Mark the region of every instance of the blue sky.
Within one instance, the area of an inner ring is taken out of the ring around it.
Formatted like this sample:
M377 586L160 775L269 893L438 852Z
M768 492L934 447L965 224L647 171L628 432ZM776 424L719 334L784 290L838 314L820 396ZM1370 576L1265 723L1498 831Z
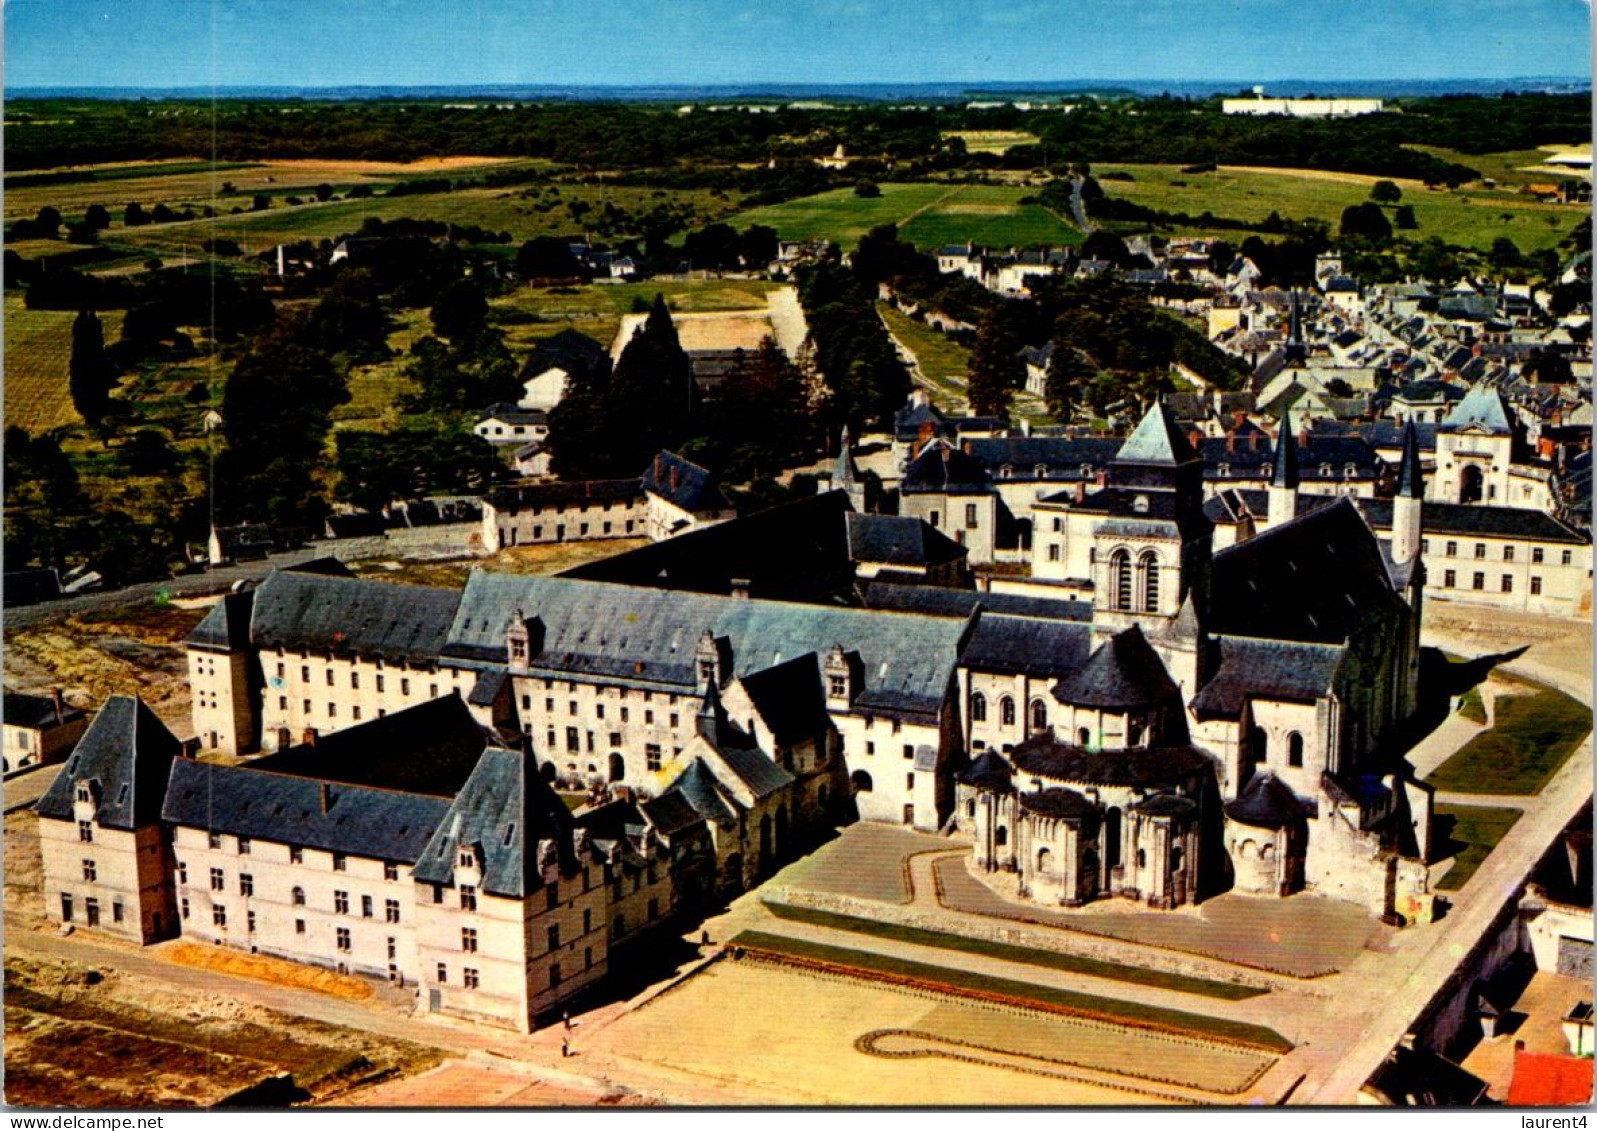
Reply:
M1587 0L10 0L5 5L5 82L7 86L442 85L497 83L612 85L790 82L975 82L1119 79L1214 80L1500 78L1530 75L1580 76L1590 74L1590 7Z

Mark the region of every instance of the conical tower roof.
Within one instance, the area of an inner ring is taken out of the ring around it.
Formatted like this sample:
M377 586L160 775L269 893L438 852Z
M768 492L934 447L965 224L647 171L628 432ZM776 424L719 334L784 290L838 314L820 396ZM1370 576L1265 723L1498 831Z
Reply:
M833 489L848 489L858 486L860 482L860 473L851 451L851 439L849 429L845 426L842 432L839 453L834 465L832 483Z
M1424 486L1423 474L1420 463L1418 436L1414 423L1410 421L1405 424L1403 435L1403 446L1400 461L1400 471L1397 492L1398 497L1407 498L1423 498Z
M1299 473L1297 445L1290 418L1290 413L1285 413L1282 418L1275 446L1271 486L1295 489L1299 487Z
M1145 415L1140 423L1115 456L1116 462L1173 466L1185 463L1197 458L1196 452L1168 409L1162 402L1157 402Z

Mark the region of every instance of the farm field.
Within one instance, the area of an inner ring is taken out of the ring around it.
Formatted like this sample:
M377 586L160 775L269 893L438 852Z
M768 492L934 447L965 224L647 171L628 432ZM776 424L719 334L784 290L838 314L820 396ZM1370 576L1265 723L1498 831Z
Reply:
M1015 1010L749 960L716 964L582 1041L582 1053L600 1060L638 1061L673 1070L713 1085L733 1103L971 1104L973 1096L990 1105L1095 1105L1163 1103L1220 1098L1270 1063L1269 1054L1076 1019ZM1178 1063L1185 1089L1122 1073ZM802 1009L771 1010L771 1001L803 1002Z
M1436 884L1438 891L1457 891L1462 889L1501 839L1524 814L1519 809L1437 803L1434 811L1438 818L1453 818L1453 826L1450 832L1451 850L1455 853L1452 864Z
M240 204L247 209L255 193L281 194L329 183L341 192L356 184L370 184L378 188L407 177L463 174L506 165L532 165L536 162L501 158L458 157L426 159L411 163L350 160L301 159L211 163L202 160L79 167L69 170L33 170L6 178L4 213L6 221L35 214L41 207L54 206L67 218L77 218L90 204L104 204L116 217L129 201L139 201L147 209L162 201L175 208L183 204L211 204L222 211ZM94 180L47 184L29 183L36 178L60 172L88 173ZM232 184L237 192L230 196L220 196L224 182Z
M1106 194L1150 207L1197 216L1205 212L1250 222L1263 220L1273 211L1288 219L1320 218L1329 222L1334 230L1345 207L1366 201L1376 177L1305 170L1222 167L1214 173L1190 174L1173 165L1108 164L1094 167ZM1420 239L1436 236L1447 242L1487 250L1497 237L1508 236L1524 253L1554 246L1569 234L1586 211L1583 207L1541 203L1508 189L1427 190L1420 182L1400 180L1404 203L1413 205L1419 229L1399 235ZM1200 223L1191 229L1239 239L1243 234L1204 228ZM1135 180L1103 179L1104 173L1128 172Z
M632 313L635 301L651 302L656 294L663 294L670 309L679 314L765 309L767 294L782 284L765 280L711 279L700 280L656 279L643 282L543 289L524 287L489 302L506 334L507 343L514 352L530 351L536 343L568 328L584 333L609 348L625 315Z
M1033 191L1019 186L885 183L880 198L861 198L848 188L741 212L727 221L739 228L758 223L773 227L783 239L828 239L848 248L873 227L888 223L898 224L900 237L924 249L971 241L992 246L1071 245L1081 243L1082 235L1070 223L1039 205L1018 203Z
M1002 153L1013 147L1021 145L1036 145L1040 139L1034 134L1025 131L1009 130L956 130L944 132L943 136L948 138L957 137L963 141L967 152L974 153Z
M71 326L76 315L69 311L27 310L21 291L7 291L3 301L5 333L4 366L4 422L7 427L19 426L35 434L60 426L82 424L71 401L68 380L71 346ZM120 335L121 312L106 312L100 315L106 340L113 341Z
M1540 148L1480 154L1471 154L1445 147L1411 144L1406 147L1431 154L1442 160L1456 163L1479 170L1484 178L1490 178L1504 185L1556 182L1563 179L1534 167L1542 164L1551 154L1578 148L1573 146L1551 145Z

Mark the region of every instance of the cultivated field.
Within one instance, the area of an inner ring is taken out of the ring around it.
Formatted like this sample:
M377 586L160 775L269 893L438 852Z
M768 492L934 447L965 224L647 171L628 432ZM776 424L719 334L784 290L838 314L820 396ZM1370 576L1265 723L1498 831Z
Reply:
M4 297L4 425L20 426L35 434L60 426L83 423L72 405L68 384L68 371L71 349L71 326L76 315L69 311L39 311L26 309L21 292L7 291ZM110 312L100 315L107 340L115 340L120 332L121 313Z
M1216 216L1252 222L1264 220L1272 211L1287 219L1321 218L1336 226L1345 207L1366 201L1377 177L1309 170L1222 167L1213 173L1184 173L1174 165L1106 164L1093 167L1107 195L1166 211L1198 216L1207 211ZM1495 239L1506 235L1524 252L1550 247L1569 235L1586 210L1579 206L1544 204L1511 189L1429 190L1417 181L1398 180L1404 194L1400 203L1413 205L1419 229L1397 234L1419 239L1436 236L1450 243L1487 250ZM1238 240L1245 234L1205 228L1199 222L1190 229ZM1110 172L1128 172L1135 180L1101 179Z
M729 1102L891 1104L1097 1105L1169 1103L1234 1095L1273 1060L1260 1051L954 998L933 992L890 987L860 979L813 972L750 960L719 962L583 1042L585 1052L668 1068L725 1088ZM771 1009L772 1001L803 1002L802 1008Z
M1019 203L1032 192L1020 186L916 184L882 184L879 198L861 198L851 189L840 189L740 213L728 221L739 228L757 223L774 227L783 239L828 239L850 248L871 228L888 223L898 224L900 237L925 250L968 241L994 246L1070 245L1081 242L1081 234L1067 220L1036 204Z
M1034 134L1025 131L1003 130L960 130L944 132L943 136L948 138L957 137L963 140L967 153L1003 153L1015 146L1037 144L1040 139Z

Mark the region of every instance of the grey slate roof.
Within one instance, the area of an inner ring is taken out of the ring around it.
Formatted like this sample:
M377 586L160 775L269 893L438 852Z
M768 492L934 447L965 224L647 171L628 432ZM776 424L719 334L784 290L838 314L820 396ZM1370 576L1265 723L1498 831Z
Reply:
M1091 601L1046 598L1017 594L988 592L923 585L897 584L876 579L864 586L862 596L866 608L920 613L928 615L967 618L979 605L989 612L997 614L1076 621L1090 621L1092 617Z
M660 796L640 803L640 808L649 823L664 837L671 838L702 823L703 819L682 793L668 791Z
M972 630L960 660L961 667L985 672L1022 673L1044 677L1056 677L1075 671L1086 661L1091 649L1091 628L1087 623L996 615L983 613Z
M850 559L856 562L884 563L896 566L916 566L933 567L964 559L968 550L919 518L895 516L861 515L850 511L844 517Z
M161 816L168 823L408 864L416 860L425 842L449 808L449 800L438 797L356 785L327 784L313 777L263 771L252 765L231 766L180 759L173 763Z
M1585 535L1556 518L1541 511L1481 504L1459 504L1425 501L1422 514L1423 530L1426 535L1441 534L1509 538L1584 545L1589 540ZM1359 499L1358 504L1370 526L1379 531L1391 530L1393 501L1389 499Z
M1344 646L1221 636L1215 643L1220 660L1214 674L1192 700L1191 708L1200 715L1238 716L1249 697L1308 702L1329 694L1345 650Z
M298 744L248 763L251 769L357 785L452 798L472 773L489 737L459 696L451 694L318 737L313 744Z
M985 493L990 485L989 476L980 463L960 448L941 443L929 444L909 465L900 484L902 493Z
M825 695L822 684L819 658L813 652L749 675L742 680L743 687L763 722L772 732L777 743L786 746L814 737L827 726Z
M1092 477L1111 463L1122 446L1121 439L1110 437L1031 436L973 438L964 442L970 449L970 455L995 479L1029 480L1038 478L1037 469L1043 468L1043 478L1076 481Z
M443 815L416 860L413 872L416 881L452 884L461 847L475 846L480 850L482 891L510 898L521 898L575 871L577 863L572 842L573 819L566 805L536 771L532 755L493 746L484 751L473 773ZM541 840L552 840L557 848L552 867L547 871L539 869L538 845Z
M561 481L496 488L484 500L497 511L513 514L546 506L586 505L630 502L641 498L643 493L639 479Z
M1156 402L1116 454L1116 462L1167 465L1173 466L1194 458L1196 453L1171 412L1163 403Z
M1058 741L1046 730L1032 736L1016 746L1009 756L1018 773L1054 781L1128 785L1173 784L1205 771L1212 772L1214 763L1210 756L1190 745L1093 751Z
M44 817L73 820L76 782L95 781L98 790L96 822L108 828L131 829L151 825L160 819L163 794L174 762L179 761L180 742L140 699L118 694L105 701L49 788L34 805L35 812Z
M1005 759L994 751L988 750L978 755L967 768L959 774L959 780L965 783L985 788L1001 790L1009 788L1013 774L1013 770Z
M1044 817L1076 820L1097 815L1097 806L1079 793L1063 787L1055 787L1042 790L1017 794L1019 803L1023 809Z
M64 704L58 720L55 698L47 696L38 696L6 691L0 701L0 715L3 719L4 725L43 730L80 719L85 715L83 710Z
M694 650L703 631L730 641L734 674L740 677L809 653L821 654L840 642L854 647L863 661L863 689L856 701L858 709L937 714L955 666L963 623L947 618L899 614L692 593L669 592L567 578L529 577L476 571L470 576L442 653L449 657L506 664L505 628L517 610L542 622L544 644L530 666L544 672L633 680L687 689L697 686Z
M695 758L662 795L662 799L674 796L682 798L701 819L725 827L737 822L737 814L732 799L724 795L713 774L701 759Z
M1402 607L1402 598L1394 591L1378 541L1351 500L1344 497L1213 555L1209 628L1217 634L1320 643L1342 643L1366 624L1394 614Z
M1303 819L1306 809L1290 788L1269 772L1263 772L1254 777L1239 796L1224 805L1224 811L1229 818L1251 826L1273 828Z
M1138 626L1133 625L1104 642L1081 666L1064 677L1052 690L1059 702L1088 707L1122 708L1154 705L1178 694L1178 688Z
M723 761L745 787L758 799L763 799L792 784L796 779L756 746L744 746L728 746L717 750Z
M1471 428L1480 428L1492 434L1511 434L1513 430L1512 418L1500 391L1484 384L1476 384L1442 422L1441 430L1445 432L1459 431Z
M656 495L691 513L732 510L731 505L706 469L670 451L660 451L640 478L645 491Z
M509 680L508 670L498 666L492 666L478 671L476 680L468 696L468 702L473 705L482 706L489 706L493 704Z
M281 572L271 573L255 592L250 641L258 647L302 648L397 661L430 663L440 654L462 596L458 591Z
M231 653L248 650L254 591L225 595L206 615L185 640L185 646Z

